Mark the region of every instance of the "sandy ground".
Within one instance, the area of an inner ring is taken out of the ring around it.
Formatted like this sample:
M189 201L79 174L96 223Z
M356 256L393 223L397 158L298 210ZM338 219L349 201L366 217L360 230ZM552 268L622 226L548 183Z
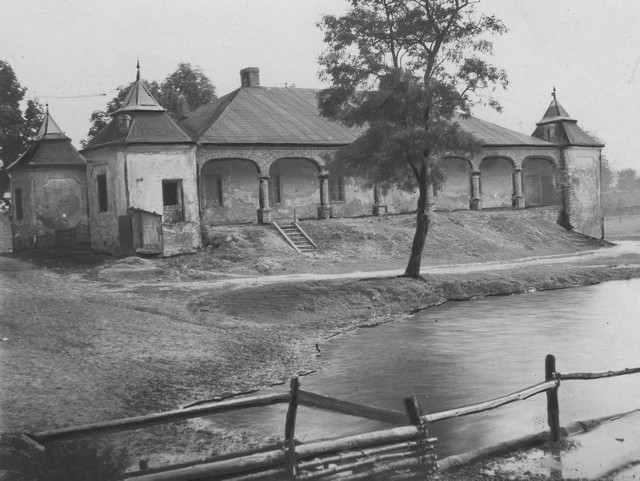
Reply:
M0 384L0 432L38 431L172 409L197 401L262 387L323 367L315 346L334 334L363 325L372 325L452 299L588 284L605 280L640 276L640 252L629 243L614 247L561 230L544 212L529 212L524 219L509 212L448 214L438 217L423 266L427 282L390 277L402 270L411 233L411 217L331 221L304 226L324 249L312 256L297 257L276 237L255 226L231 228L220 234L219 245L198 255L164 260L133 258L117 260L97 256L85 266L64 259L0 256ZM262 441L245 432L210 432L193 423L164 426L106 439L106 443L127 447L129 463L146 456L152 465L220 453L238 446L249 447Z

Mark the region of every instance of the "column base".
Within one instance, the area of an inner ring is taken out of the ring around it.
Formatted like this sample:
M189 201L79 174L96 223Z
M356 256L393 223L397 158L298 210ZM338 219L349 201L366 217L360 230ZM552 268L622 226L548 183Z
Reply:
M263 224L270 224L271 222L271 209L258 209L257 211L257 215L258 223L262 225Z
M520 209L523 209L525 206L524 198L522 197L515 197L513 201L513 207Z
M331 206L327 206L321 205L322 206L318 206L317 211L318 219L322 220L324 219L328 219L332 217L332 208Z
M373 206L373 215L375 216L379 216L386 215L388 211L387 210L387 206L382 204L377 204Z
M477 210L482 210L482 203L481 199L477 198L479 199L471 199L470 202L470 210L474 210L479 211Z

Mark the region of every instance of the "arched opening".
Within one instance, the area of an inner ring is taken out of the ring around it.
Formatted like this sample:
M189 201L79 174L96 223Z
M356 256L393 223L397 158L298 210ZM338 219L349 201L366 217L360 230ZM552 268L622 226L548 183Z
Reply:
M272 163L269 170L269 204L272 211L272 219L294 219L294 209L297 218L314 218L317 214L317 207L320 202L320 182L318 178L320 171L319 167L314 161L304 158L281 158Z
M480 165L480 190L483 208L512 207L513 185L513 164L510 159L502 157L490 157L484 159Z
M543 158L526 158L523 163L523 192L525 200L525 206L548 205L554 204L556 200L556 193L555 166L550 160Z
M200 196L202 219L206 225L256 221L256 215L259 204L259 169L256 163L247 159L221 159L219 160L210 160L203 165L200 174Z
M466 159L454 157L443 159L442 165L445 175L445 183L440 188L436 190L436 208L440 210L451 210L468 209L471 192L471 165Z

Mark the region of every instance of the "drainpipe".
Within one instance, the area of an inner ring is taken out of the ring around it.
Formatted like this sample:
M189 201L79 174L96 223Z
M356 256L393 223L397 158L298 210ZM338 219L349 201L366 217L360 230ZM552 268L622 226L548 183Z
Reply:
M603 194L602 189L602 151L600 148L599 152L598 163L599 175L598 190L598 194L600 214L601 224L600 223L601 231L601 239L605 239L604 216Z

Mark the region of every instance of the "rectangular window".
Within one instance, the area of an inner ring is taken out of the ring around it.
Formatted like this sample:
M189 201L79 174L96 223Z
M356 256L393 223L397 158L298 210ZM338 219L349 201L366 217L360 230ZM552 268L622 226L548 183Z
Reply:
M108 195L107 182L107 178L106 174L98 174L96 178L97 182L97 192L98 200L99 212L106 212L109 210Z
M222 180L221 175L205 174L203 177L205 200L205 207L223 207Z
M14 192L13 204L15 211L15 217L17 221L22 221L24 216L23 209L23 202L22 189L17 187Z
M271 174L269 181L269 201L270 205L278 205L282 204L282 187L281 178L280 174Z
M163 222L171 224L171 223L184 222L184 217L182 193L182 180L162 180L163 204Z
M342 202L345 200L344 189L344 177L339 174L329 174L329 202Z

